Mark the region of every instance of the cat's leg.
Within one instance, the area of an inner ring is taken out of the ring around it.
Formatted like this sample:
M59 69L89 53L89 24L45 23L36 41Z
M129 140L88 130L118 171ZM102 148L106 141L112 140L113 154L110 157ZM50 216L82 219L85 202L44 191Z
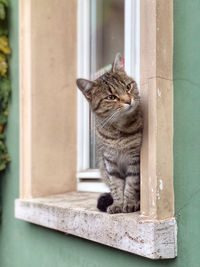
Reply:
M112 214L115 213L121 213L123 210L123 194L124 184L124 180L115 176L111 176L110 175L109 180L112 181L109 186L110 188L111 194L113 198L113 204L109 206L108 205L107 212Z
M123 178L121 176L117 169L115 161L108 160L107 158L104 158L104 175L103 175L109 188L113 199L113 204L109 206L108 205L107 212L110 213L121 213L123 208L123 200L124 182L125 182Z
M139 177L136 178L136 176L127 176L126 178L124 192L123 213L129 212L133 212L139 210L140 204L140 184Z
M121 213L123 208L123 197L124 183L124 179L119 178L114 175L112 175L111 171L110 173L106 172L106 170L105 169L101 169L101 175L104 181L109 188L113 199L113 204L109 206L108 207L106 211L109 213Z
M140 206L140 170L139 159L137 158L135 158L132 164L133 165L128 166L127 172L126 175L124 190L124 197L123 208L123 212L133 212L139 210Z

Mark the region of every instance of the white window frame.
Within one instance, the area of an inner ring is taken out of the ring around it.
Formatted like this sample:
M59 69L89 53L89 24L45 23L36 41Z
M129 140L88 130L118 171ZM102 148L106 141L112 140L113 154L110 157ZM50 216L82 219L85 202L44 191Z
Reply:
M102 182L100 173L98 169L89 169L89 148L90 144L89 139L89 105L87 101L78 89L78 116L77 120L78 136L77 173L77 190L80 191L103 192L109 191L107 187ZM125 12L124 30L125 36L124 41L125 69L128 75L134 77L138 85L140 81L140 0L124 0L125 8L124 12ZM90 79L90 0L79 0L78 3L78 70L78 77Z

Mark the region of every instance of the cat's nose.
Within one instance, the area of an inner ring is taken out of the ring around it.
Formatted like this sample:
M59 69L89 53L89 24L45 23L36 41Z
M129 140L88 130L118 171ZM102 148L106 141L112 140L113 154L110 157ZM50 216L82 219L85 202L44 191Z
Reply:
M131 99L127 99L125 102L125 103L130 105L131 103Z
M124 98L123 96L123 101L125 104L129 104L130 105L131 104L131 100L130 97L126 96Z

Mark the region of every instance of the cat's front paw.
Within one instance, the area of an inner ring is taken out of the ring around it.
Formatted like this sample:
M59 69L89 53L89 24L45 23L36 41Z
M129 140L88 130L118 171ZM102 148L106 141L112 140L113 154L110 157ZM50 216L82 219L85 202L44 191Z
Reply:
M124 202L123 207L123 213L128 213L138 211L140 208L140 202L138 201L134 201L132 202Z
M118 213L122 213L123 211L123 203L114 203L108 207L107 210L108 213L113 214Z

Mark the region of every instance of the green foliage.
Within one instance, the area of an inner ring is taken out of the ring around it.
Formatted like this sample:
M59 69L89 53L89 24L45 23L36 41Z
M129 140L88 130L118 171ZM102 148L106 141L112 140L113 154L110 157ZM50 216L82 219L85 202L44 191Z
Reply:
M8 7L8 0L0 0L0 4L1 3L6 7Z
M5 5L1 3L0 4L0 19L3 20L6 18L6 14Z
M4 54L0 53L0 75L5 77L7 72L8 66L6 56Z
M5 54L10 54L10 50L8 42L8 37L4 35L0 36L0 51L4 53Z
M6 126L8 117L8 103L11 91L11 87L10 82L8 78L8 55L11 53L8 41L8 29L6 17L7 10L8 4L8 0L0 0L0 172L6 168L7 164L10 160L5 142L6 137L5 134L4 130Z
M8 35L8 31L7 24L6 20L0 20L0 36L5 35L7 36Z

